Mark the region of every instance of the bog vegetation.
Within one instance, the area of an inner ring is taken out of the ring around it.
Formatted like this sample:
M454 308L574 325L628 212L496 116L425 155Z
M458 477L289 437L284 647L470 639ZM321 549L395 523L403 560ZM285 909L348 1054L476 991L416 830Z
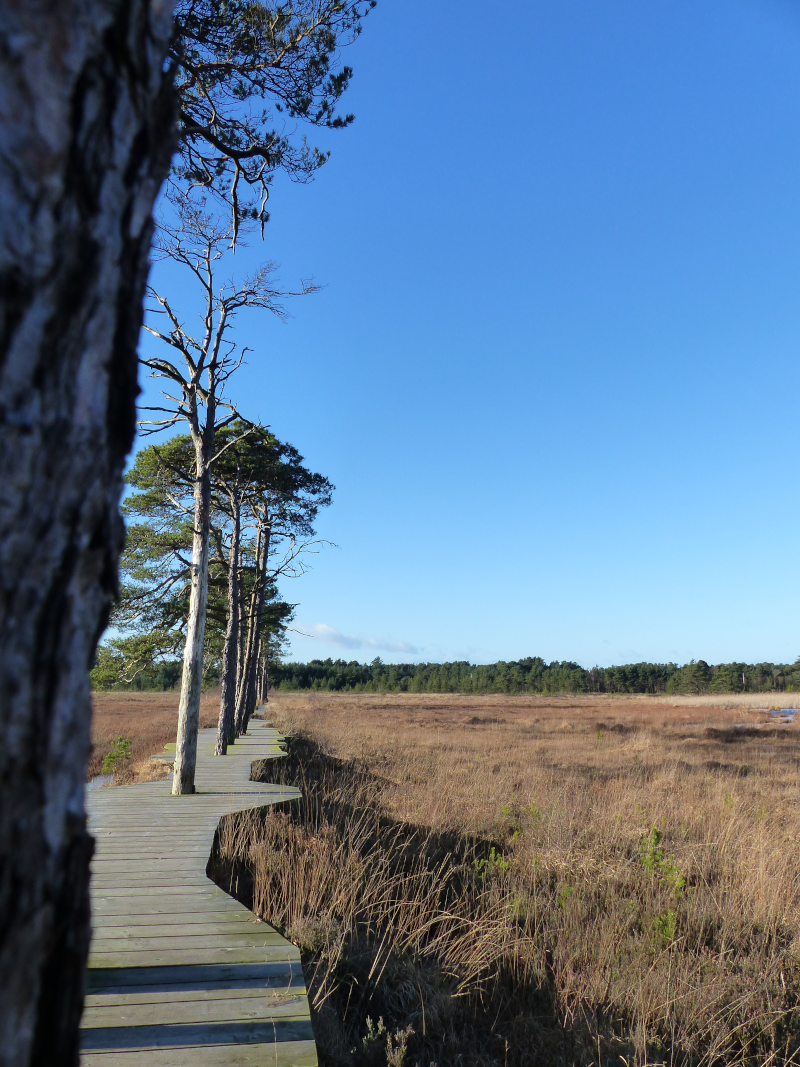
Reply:
M222 826L212 867L216 878L301 947L323 1063L359 1067L522 1067L648 1063L683 1067L796 1065L800 1046L800 884L795 845L800 828L797 727L776 727L754 713L737 725L730 713L672 709L630 701L565 702L517 698L285 695L272 707L279 724L292 733L288 760L261 766L262 778L298 785L304 796L293 808L229 817Z

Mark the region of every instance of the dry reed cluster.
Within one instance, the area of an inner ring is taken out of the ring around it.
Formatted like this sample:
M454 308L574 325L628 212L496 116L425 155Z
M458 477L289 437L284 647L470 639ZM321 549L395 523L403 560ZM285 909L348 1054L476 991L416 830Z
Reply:
M288 697L276 701L276 720L297 732L288 760L262 768L267 778L297 784L305 796L292 810L231 818L223 826L214 866L217 877L302 947L320 1045L330 1064L483 1067L546 1064L786 1065L800 1061L800 906L798 902L798 729L770 725L766 717L689 708L667 709L642 702L532 700L528 698Z

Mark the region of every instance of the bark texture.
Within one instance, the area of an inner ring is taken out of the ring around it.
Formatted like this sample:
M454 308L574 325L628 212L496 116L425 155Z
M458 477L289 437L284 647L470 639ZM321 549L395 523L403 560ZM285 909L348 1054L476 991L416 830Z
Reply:
M240 509L238 495L232 493L230 499L232 520L231 541L228 566L227 605L228 618L223 653L221 677L221 697L217 739L215 751L217 755L226 755L228 746L235 741L235 705L237 682L237 649L239 637L239 573Z
M78 1064L77 1029L83 1002L83 972L89 942L88 868L92 845L84 822L84 777L89 748L90 701L87 672L113 596L123 531L118 509L123 463L133 441L137 384L136 348L152 226L151 209L173 151L173 103L164 64L172 24L171 0L1 0L0 5L0 577L0 1067L56 1067Z
M202 691L204 644L207 609L211 487L204 440L200 437L195 439L196 469L194 500L194 528L191 573L191 587L184 654L172 792L177 795L194 793L200 700Z
M257 698L257 705L263 705L269 702L268 692L269 690L269 644L266 637L262 643Z
M267 573L272 527L270 521L262 521L259 526L257 542L255 582L250 601L249 622L245 653L238 687L236 713L236 732L238 736L247 732L249 721L256 707L257 687L257 674L261 643L261 630L267 583Z

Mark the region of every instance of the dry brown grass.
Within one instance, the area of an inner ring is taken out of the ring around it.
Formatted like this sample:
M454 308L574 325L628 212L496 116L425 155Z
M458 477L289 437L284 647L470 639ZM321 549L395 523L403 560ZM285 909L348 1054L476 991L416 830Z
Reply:
M161 752L166 744L176 741L179 692L175 690L164 692L96 692L92 694L93 713L92 726L92 752L87 772L87 780L101 773L102 762L119 736L131 741L131 762L119 767L115 779L115 784L151 780L169 773L169 768L151 761L150 756ZM216 725L219 711L219 690L211 690L201 698L201 727Z
M270 706L279 725L309 737L279 773L304 787L305 802L294 812L230 820L222 833L220 863L264 917L282 927L303 949L316 1008L318 1035L331 1063L473 1065L669 1063L679 1065L798 1063L800 976L798 727L775 726L763 712L630 699L369 695L279 694ZM390 1033L370 1040L380 1014Z

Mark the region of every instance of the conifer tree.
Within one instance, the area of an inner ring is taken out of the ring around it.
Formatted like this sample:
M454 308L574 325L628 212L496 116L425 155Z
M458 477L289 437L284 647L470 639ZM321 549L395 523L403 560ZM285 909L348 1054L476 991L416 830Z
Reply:
M312 524L320 507L329 505L333 487L325 477L307 470L297 449L280 441L265 428L237 421L219 432L219 458L210 475L209 617L212 643L220 646L222 690L218 750L222 754L252 713L256 694L257 666L273 632L280 634L292 610L277 598L276 580L281 576L298 576L304 572L304 556L318 547ZM126 479L136 490L124 504L132 521L122 565L125 579L114 622L120 628L134 633L158 655L176 651L184 640L191 612L194 481L194 447L190 435L177 435L168 441L142 450ZM210 643L207 639L201 652L201 665L207 661Z
M308 181L327 159L330 153L309 146L305 136L296 134L297 123L336 130L351 125L354 115L337 113L337 106L352 77L352 67L338 64L339 51L359 36L364 18L376 0L295 0L291 5L273 0L177 0L176 33L171 58L175 66L178 96L180 147L172 175L180 189L201 189L214 195L231 215L234 236L243 217L257 218L262 226L268 217L266 206L273 176L280 169L296 181Z

